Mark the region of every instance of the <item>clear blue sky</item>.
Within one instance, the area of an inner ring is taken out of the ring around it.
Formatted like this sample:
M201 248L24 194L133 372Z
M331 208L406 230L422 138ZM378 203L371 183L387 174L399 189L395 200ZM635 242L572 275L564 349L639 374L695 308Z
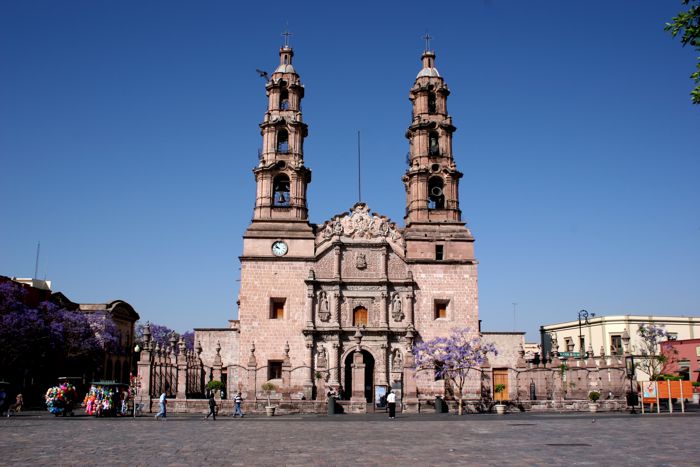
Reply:
M312 223L320 223L356 202L356 131L362 131L363 196L373 210L402 223L405 197L402 181L408 144L403 135L411 119L408 91L420 67L421 35L430 30L439 70L452 90L447 106L457 127L453 150L461 172L461 209L475 237L479 264L480 310L484 330L513 330L513 302L517 302L516 327L535 341L540 324L573 320L581 307L598 314L700 314L700 107L689 104L695 54L663 31L663 24L682 8L679 0L391 2L71 1L6 1L0 5L0 275L33 276L37 240L42 242L39 276L53 280L54 288L79 302L129 301L144 318L182 331L194 327L222 327L236 315L241 237L252 215L254 196L253 168L261 142L258 126L266 107L264 83L254 69L274 70L286 23L294 34L295 66L305 84L304 117L310 128L304 158L314 174L308 197Z

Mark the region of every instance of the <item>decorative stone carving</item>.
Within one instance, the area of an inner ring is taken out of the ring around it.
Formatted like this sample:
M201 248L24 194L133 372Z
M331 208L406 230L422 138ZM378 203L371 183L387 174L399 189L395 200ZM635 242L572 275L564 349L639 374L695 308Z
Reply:
M371 213L369 207L364 203L357 203L349 212L335 217L331 220L326 222L320 229L317 239L319 243L323 241L329 240L334 236L344 236L353 239L386 239L403 247L403 238L401 234L394 223L390 222L386 217Z
M326 347L319 346L318 355L317 366L322 368L326 368L328 366L327 359L327 354L325 348Z
M401 353L399 350L396 350L393 357L392 362L392 371L401 371L403 367L403 363Z
M318 316L320 320L324 322L328 322L330 318L330 312L328 299L325 291L321 291L319 295L318 302Z
M404 315L402 311L402 303L401 298L399 294L395 292L392 296L391 307L391 311L392 317L394 321L399 322L404 319Z
M367 268L367 264L366 255L363 253L358 253L356 257L356 268L362 270L366 268Z

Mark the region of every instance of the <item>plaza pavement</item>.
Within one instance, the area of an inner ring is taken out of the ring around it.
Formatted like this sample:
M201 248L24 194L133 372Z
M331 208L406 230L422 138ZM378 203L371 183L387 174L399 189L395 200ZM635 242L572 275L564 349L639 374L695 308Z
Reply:
M270 418L259 415L235 419L223 416L205 421L202 414L170 415L166 421L157 421L147 415L137 418L96 418L84 416L57 418L45 412L25 412L15 417L0 419L0 465L24 466L37 465L279 465L302 466L329 465L395 466L416 465L630 465L641 466L664 465L673 466L700 465L700 413L636 415L621 413L536 414L523 413L501 416L486 414L457 416L449 414L398 415L397 419L389 420L385 414L318 416L293 415Z

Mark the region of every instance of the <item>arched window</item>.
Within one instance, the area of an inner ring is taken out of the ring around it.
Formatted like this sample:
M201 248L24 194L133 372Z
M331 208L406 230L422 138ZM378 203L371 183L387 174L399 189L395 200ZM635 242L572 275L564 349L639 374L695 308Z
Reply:
M439 155L439 136L437 132L432 130L429 134L429 155L431 156L435 156Z
M289 177L285 174L279 174L274 178L273 183L273 206L279 206L284 207L289 206L290 202L290 182Z
M428 113L431 114L435 114L436 112L436 96L435 92L431 91L428 94Z
M436 176L429 179L429 187L428 185L429 193L429 209L444 209L445 200L444 191L444 184L442 178Z
M279 108L282 110L288 110L289 108L289 94L287 89L282 89L280 93L280 101Z
M277 132L277 152L282 153L287 153L289 148L288 141L289 136L287 130L282 129Z
M353 326L366 326L368 322L368 310L364 307L360 306L355 309L353 313Z

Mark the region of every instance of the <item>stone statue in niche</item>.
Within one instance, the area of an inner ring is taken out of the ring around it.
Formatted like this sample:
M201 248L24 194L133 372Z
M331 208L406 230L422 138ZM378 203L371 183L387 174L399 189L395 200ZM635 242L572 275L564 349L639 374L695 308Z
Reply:
M327 356L326 352L325 347L320 346L318 350L318 354L317 365L319 367L326 368L327 366Z
M326 322L330 319L330 312L328 300L327 295L325 291L321 291L319 295L318 304L318 316L321 321Z
M366 255L363 253L359 253L356 258L356 267L361 270L366 268L367 266Z
M394 321L399 322L403 320L404 316L402 309L402 302L399 293L395 292L392 296L391 307L391 311L392 317Z
M392 362L392 371L400 371L402 368L402 364L403 364L402 360L401 353L398 349L396 352L395 350L394 356Z

